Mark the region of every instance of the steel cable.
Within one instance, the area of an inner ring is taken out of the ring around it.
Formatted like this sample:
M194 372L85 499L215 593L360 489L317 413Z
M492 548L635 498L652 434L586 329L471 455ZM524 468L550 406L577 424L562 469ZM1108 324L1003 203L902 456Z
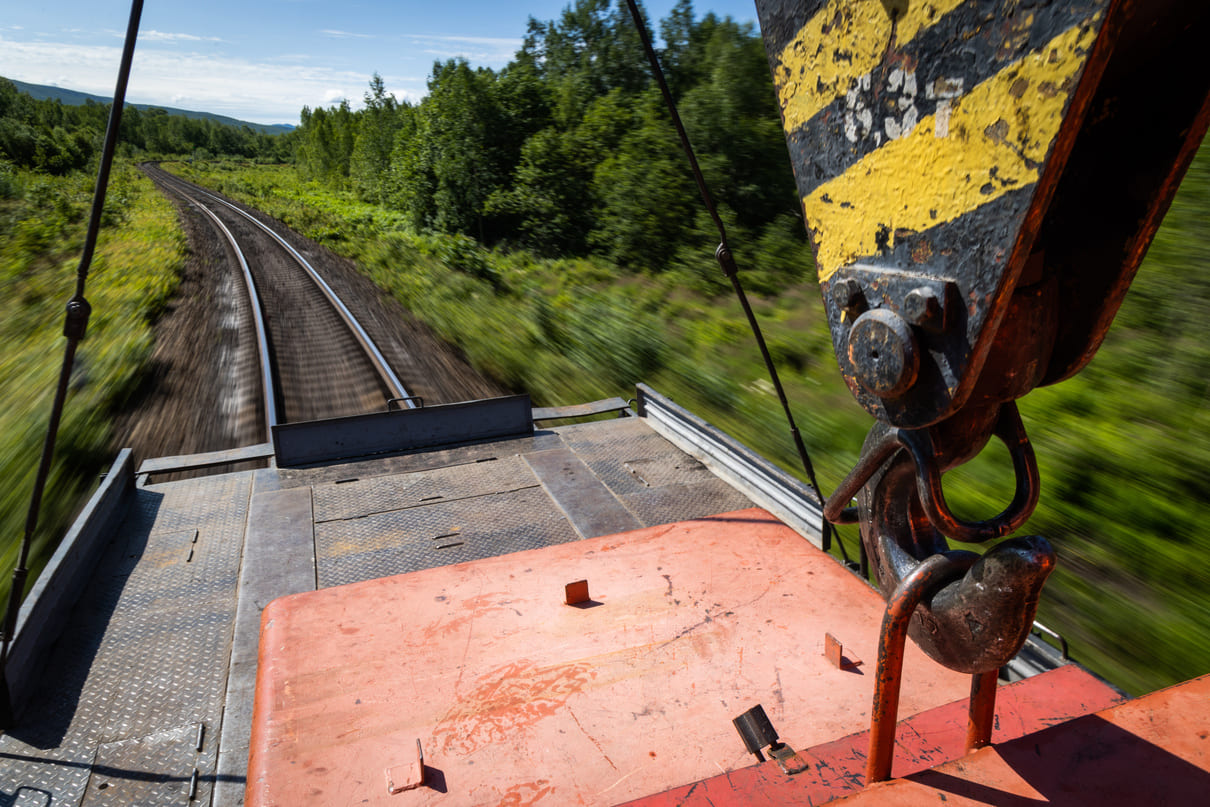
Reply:
M67 304L64 331L67 341L40 461L36 476L18 559L14 572L3 623L3 635L0 641L0 728L10 728L15 716L9 693L6 671L9 649L14 636L18 613L28 574L28 558L53 457L55 445L76 351L86 332L90 311L90 307L84 295L88 275L98 236L110 171L117 142L126 91L143 4L142 0L133 0L113 99L108 120L84 246L78 268L75 294Z
M797 453L822 510L826 504L817 481L815 471L793 417L789 403L755 315L751 308L738 275L738 269L728 242L725 226L718 212L669 88L640 11L635 0L626 0L656 80L686 156L704 205L719 232L720 240L715 256L725 274L729 279L744 312L787 420ZM832 525L821 515L821 544L825 551L831 547ZM842 543L837 539L837 545L846 564L849 558Z

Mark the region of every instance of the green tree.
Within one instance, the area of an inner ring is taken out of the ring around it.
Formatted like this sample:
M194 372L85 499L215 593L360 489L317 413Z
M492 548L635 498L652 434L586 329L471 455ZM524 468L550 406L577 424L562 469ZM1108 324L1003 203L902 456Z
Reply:
M698 30L709 37L693 36L697 43L691 49L692 63L698 65L700 79L686 94L678 106L709 185L719 202L734 210L741 224L755 229L797 208L796 193L763 45L749 25L742 26L730 20L710 21Z
M385 202L387 191L386 182L396 135L402 123L401 107L394 96L387 93L381 76L375 72L370 81L370 89L364 96L365 107L359 115L350 162L350 175L354 189L363 200L375 202Z
M695 213L696 191L685 167L684 157L674 130L668 121L660 93L653 89L641 98L637 127L624 136L616 151L599 164L594 172L593 191L602 204L597 217L598 224L589 237L591 245L618 264L633 269L661 269L673 255L686 225Z
M429 94L417 111L416 124L399 156L401 163L395 197L407 199L405 208L416 227L470 235L485 241L490 237L488 223L484 218L486 200L508 180L511 166L502 145L501 131L506 129L506 117L495 96L495 73L487 68L472 69L464 59L436 63L428 83Z

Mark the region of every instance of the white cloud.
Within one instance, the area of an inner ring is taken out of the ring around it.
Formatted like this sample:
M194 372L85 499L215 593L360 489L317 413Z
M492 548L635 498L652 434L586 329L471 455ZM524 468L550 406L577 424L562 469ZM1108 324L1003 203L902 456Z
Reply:
M511 61L524 42L518 38L504 38L486 37L413 35L405 38L425 48L423 52L445 59L461 57L473 63L501 67Z
M357 107L369 80L369 74L293 63L281 64L152 47L137 48L127 96L128 102L156 104L210 112L262 123L297 122L302 106L323 106L346 96ZM19 42L0 37L0 75L29 83L51 84L104 96L111 96L120 58L118 47L44 42ZM398 98L417 99L425 90L424 78L400 76L383 76Z
M372 35L355 33L338 30L326 29L321 31L321 33L334 38L352 38L371 39L376 38Z
M141 43L154 42L175 42L179 41L196 42L220 42L225 41L218 37L204 37L181 33L168 33L151 30L141 30L138 35L138 41ZM119 35L124 37L124 33Z
M515 49L519 49L522 40L518 38L455 36L438 36L416 35L410 38L417 40L434 40L450 42L464 42L478 44L484 44Z

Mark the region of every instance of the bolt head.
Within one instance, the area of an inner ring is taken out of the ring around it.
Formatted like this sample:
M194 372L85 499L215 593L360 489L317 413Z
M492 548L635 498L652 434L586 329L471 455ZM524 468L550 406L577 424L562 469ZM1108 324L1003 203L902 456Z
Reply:
M864 302L864 293L860 284L855 278L842 278L832 283L831 295L838 308L852 312L863 306Z
M855 380L865 391L882 398L899 397L915 383L919 369L919 353L912 329L904 319L890 310L881 308L868 311L860 316L849 333L847 355Z
M921 287L912 290L906 295L902 308L903 317L910 323L922 327L940 323L943 313L941 301L933 289L925 287Z

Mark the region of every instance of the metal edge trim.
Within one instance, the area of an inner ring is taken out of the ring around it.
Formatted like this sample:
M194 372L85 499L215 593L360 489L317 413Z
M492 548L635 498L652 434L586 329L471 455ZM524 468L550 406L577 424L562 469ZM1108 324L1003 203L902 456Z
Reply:
M10 696L17 714L39 683L38 674L47 654L64 627L67 617L83 590L85 581L94 568L96 556L125 510L124 504L134 489L133 453L128 447L120 452L99 487L89 500L55 551L22 604L6 667Z
M822 509L814 502L815 494L810 488L730 436L643 384L636 385L639 416L646 418L652 428L675 445L701 461L716 475L746 495L756 504L769 511L817 547L822 548Z
M532 407L527 394L410 409L398 410L316 421L276 425L273 430L273 439L278 465L282 467L299 466L423 448L533 433Z
M142 462L136 474L140 476L145 475L199 469L245 461L265 459L275 456L272 443L261 443L234 449L223 450L211 452L147 459Z

